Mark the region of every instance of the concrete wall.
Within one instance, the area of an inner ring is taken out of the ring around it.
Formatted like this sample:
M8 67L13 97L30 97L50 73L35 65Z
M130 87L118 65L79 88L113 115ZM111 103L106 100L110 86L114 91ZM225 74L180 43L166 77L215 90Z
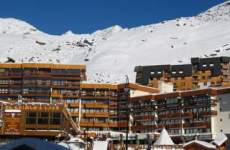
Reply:
M216 109L218 114L217 115L217 116L213 123L214 123L215 131L217 133L222 132L226 134L230 134L230 94L221 94L223 95L218 95L217 98L218 101Z

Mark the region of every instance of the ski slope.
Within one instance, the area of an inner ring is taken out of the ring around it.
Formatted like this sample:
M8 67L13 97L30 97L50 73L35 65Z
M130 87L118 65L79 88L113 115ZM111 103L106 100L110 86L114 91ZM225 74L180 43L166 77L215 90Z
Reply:
M225 3L215 6L204 12L193 17L183 17L154 24L127 29L121 27L116 25L106 29L97 31L90 34L75 34L69 31L61 35L50 35L39 30L27 23L13 18L4 18L0 19L0 62L3 63L15 61L16 62L60 63L83 64L87 64L87 74L88 82L103 83L111 83L124 82L124 76L128 75L132 83L135 79L134 67L138 65L170 64L189 63L191 57L201 57L230 56L230 1L226 1Z

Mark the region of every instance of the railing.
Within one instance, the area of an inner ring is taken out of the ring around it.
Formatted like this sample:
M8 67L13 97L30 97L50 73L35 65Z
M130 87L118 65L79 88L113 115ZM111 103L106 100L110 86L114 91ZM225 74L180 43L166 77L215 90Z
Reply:
M217 115L217 111L212 110L212 111L201 112L202 115L209 116L214 116L215 115L216 116Z
M79 132L80 128L81 127L77 126L77 123L73 121L72 117L69 111L65 108L63 109L63 113L65 117L69 122L72 127L75 131L76 133Z
M109 113L107 112L93 112L89 113L85 112L87 113L83 113L81 114L85 117L108 117L109 115Z

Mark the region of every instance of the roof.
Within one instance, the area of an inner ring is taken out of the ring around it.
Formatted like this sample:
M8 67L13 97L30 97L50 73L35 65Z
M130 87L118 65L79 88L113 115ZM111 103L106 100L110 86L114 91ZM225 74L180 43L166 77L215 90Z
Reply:
M191 144L195 144L194 143L202 146L210 149L216 149L216 146L210 143L204 141L194 140L189 142L188 142L183 145L183 147L185 147Z
M53 143L47 142L44 140L33 138L19 138L21 139L17 139L12 141L7 144L0 146L0 149L9 150L25 145L25 146L30 147L36 150L42 150L40 149L45 150L47 149L52 150L50 149L55 150L70 150L64 147Z
M227 137L224 133L219 133L215 138L213 142L211 143L215 143L213 144L220 146L229 139Z
M154 145L174 145L174 144L168 133L166 129L164 128L161 132L160 137L155 141Z

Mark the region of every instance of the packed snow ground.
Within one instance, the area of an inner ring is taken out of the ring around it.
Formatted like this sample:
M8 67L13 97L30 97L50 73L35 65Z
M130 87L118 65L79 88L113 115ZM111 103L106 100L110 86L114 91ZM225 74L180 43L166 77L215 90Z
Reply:
M17 62L62 63L83 64L87 64L87 74L89 82L98 82L102 83L113 82L124 82L124 75L129 75L131 81L135 81L134 67L138 65L170 64L187 63L190 61L190 57L212 57L224 55L230 56L230 0L210 9L205 12L193 17L180 18L173 20L166 21L155 24L128 29L124 29L119 26L115 26L89 34L75 34L69 31L62 35L49 35L39 30L25 22L11 18L0 19L0 62L12 62L13 59Z

